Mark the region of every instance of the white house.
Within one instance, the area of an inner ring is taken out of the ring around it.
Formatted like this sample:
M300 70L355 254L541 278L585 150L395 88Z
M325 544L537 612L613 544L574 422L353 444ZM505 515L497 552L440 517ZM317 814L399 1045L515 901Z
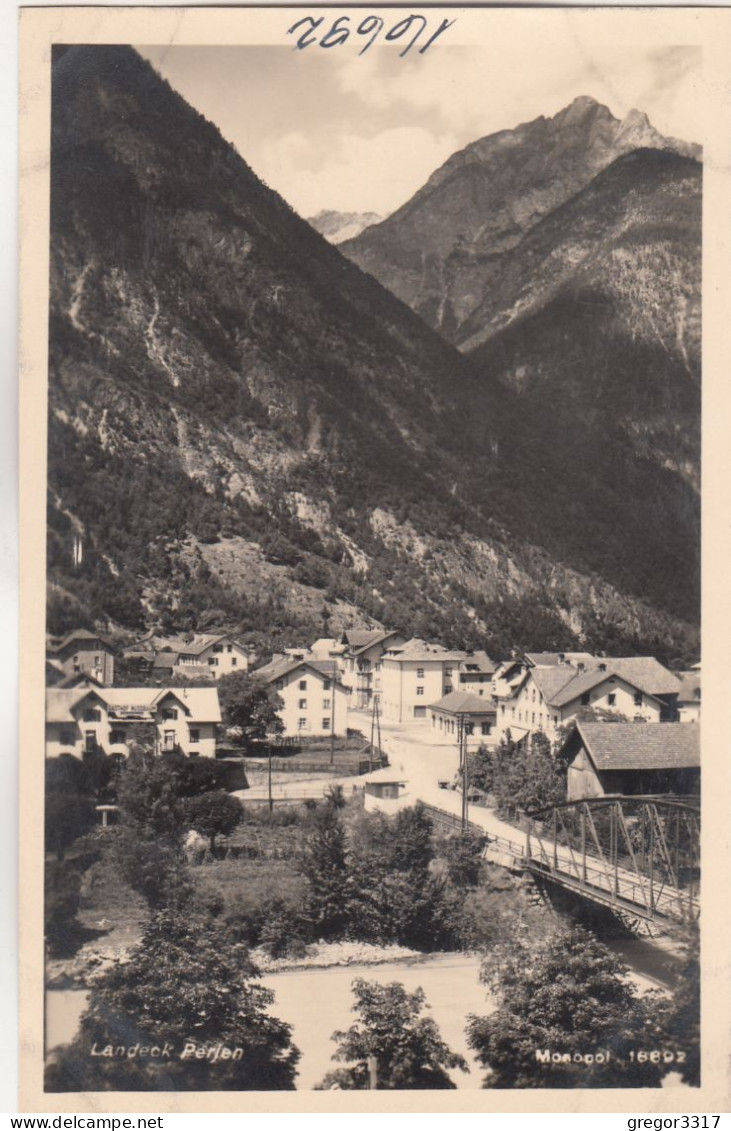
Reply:
M427 720L428 707L453 691L458 684L460 664L466 659L467 653L459 651L450 651L440 645L428 644L417 637L405 643L390 646L383 654L381 673L382 687L380 697L384 719L396 722Z
M151 658L153 669L196 678L220 679L224 675L237 671L248 671L249 655L248 649L228 634L197 634L190 638L151 636L126 649L124 654L129 658L141 656Z
M137 741L146 742L151 735L155 752L179 749L185 754L215 757L217 726L222 722L218 694L216 688L121 688L79 687L75 688L49 688L46 693L46 755L51 758L66 752L78 756L100 750L108 754L127 754L130 746Z
M323 736L333 734L345 734L347 730L347 696L335 661L297 660L286 656L275 656L270 663L252 673L273 687L284 703L278 713L284 725L284 735L290 737Z
M512 739L519 739L540 730L553 740L558 728L574 718L583 709L591 709L623 716L633 722L664 722L677 720L677 697L681 681L653 657L597 658L586 655L583 659L563 657L556 662L536 663L528 658L505 665L495 678L496 732L498 740L509 731Z
M380 700L382 691L382 664L384 653L388 648L403 643L404 637L395 631L373 630L346 630L340 640L344 648L343 682L350 697L350 707L367 710L375 698Z
M60 638L49 637L46 648L47 662L47 685L60 683L66 679L70 682L76 677L90 675L98 684L107 685L114 682L114 662L115 652L111 645L101 635L80 628L71 632Z

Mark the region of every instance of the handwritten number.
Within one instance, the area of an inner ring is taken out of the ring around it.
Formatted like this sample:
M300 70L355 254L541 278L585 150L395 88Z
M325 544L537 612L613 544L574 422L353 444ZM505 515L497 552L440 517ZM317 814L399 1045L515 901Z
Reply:
M426 52L428 48L432 45L438 37L456 22L456 18L451 20L444 19L439 27L424 45L419 49L419 53L422 54Z
M309 32L313 34L315 30L323 22L324 16L317 19L309 16L298 21L288 29L287 34L290 35L303 24L310 24ZM296 42L295 49L301 50L318 41L313 36L308 39L308 31L305 31Z
M321 39L320 44L321 48L328 48L338 46L348 40L350 33L348 26L338 26L350 24L350 16L342 16L335 20L329 32Z
M407 33L413 20L421 20L422 24L414 37L404 50L399 53L399 57L404 57L415 43L424 30L427 24L426 17L412 14L400 21L386 34L386 40L391 41L401 38L401 36Z
M384 22L382 18L371 15L364 19L357 29L358 35L367 35L376 29L370 40L366 43L358 53L360 56L371 46L382 30Z

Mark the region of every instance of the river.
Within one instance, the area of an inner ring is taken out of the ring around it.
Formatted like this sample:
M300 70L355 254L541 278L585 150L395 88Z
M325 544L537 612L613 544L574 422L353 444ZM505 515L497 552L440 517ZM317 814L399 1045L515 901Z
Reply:
M481 1070L467 1047L464 1031L467 1014L487 1014L494 1007L479 980L479 958L475 955L449 953L378 965L342 966L320 969L303 969L267 974L261 982L276 994L272 1013L293 1025L293 1041L302 1052L297 1083L299 1089L312 1089L334 1065L330 1058L336 1047L330 1038L336 1029L347 1029L353 1021L351 983L359 977L383 983L399 981L411 992L419 986L424 990L431 1014L448 1046L463 1055L470 1066L470 1073L454 1070L450 1074L459 1089L480 1087ZM667 954L643 940L629 938L611 942L612 949L630 967L632 979L641 991L672 982ZM87 990L50 990L46 996L47 1047L49 1051L74 1039L88 996Z

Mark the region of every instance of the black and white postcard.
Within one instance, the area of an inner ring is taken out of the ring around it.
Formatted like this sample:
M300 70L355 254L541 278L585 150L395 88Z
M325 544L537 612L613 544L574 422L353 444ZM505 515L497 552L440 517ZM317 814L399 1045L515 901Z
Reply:
M22 1074L25 1111L723 1111L728 1098L728 864L724 629L728 458L725 354L729 240L729 10L714 9L342 7L30 8L21 11L21 708Z

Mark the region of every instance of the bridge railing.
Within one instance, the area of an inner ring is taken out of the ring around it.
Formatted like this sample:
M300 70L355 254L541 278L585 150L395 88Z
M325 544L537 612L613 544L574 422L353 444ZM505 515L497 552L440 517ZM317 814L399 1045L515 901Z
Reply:
M557 882L592 893L603 902L629 904L644 918L659 916L688 921L698 918L700 814L698 805L657 797L603 797L570 802L528 815L525 852L525 864L550 874Z

